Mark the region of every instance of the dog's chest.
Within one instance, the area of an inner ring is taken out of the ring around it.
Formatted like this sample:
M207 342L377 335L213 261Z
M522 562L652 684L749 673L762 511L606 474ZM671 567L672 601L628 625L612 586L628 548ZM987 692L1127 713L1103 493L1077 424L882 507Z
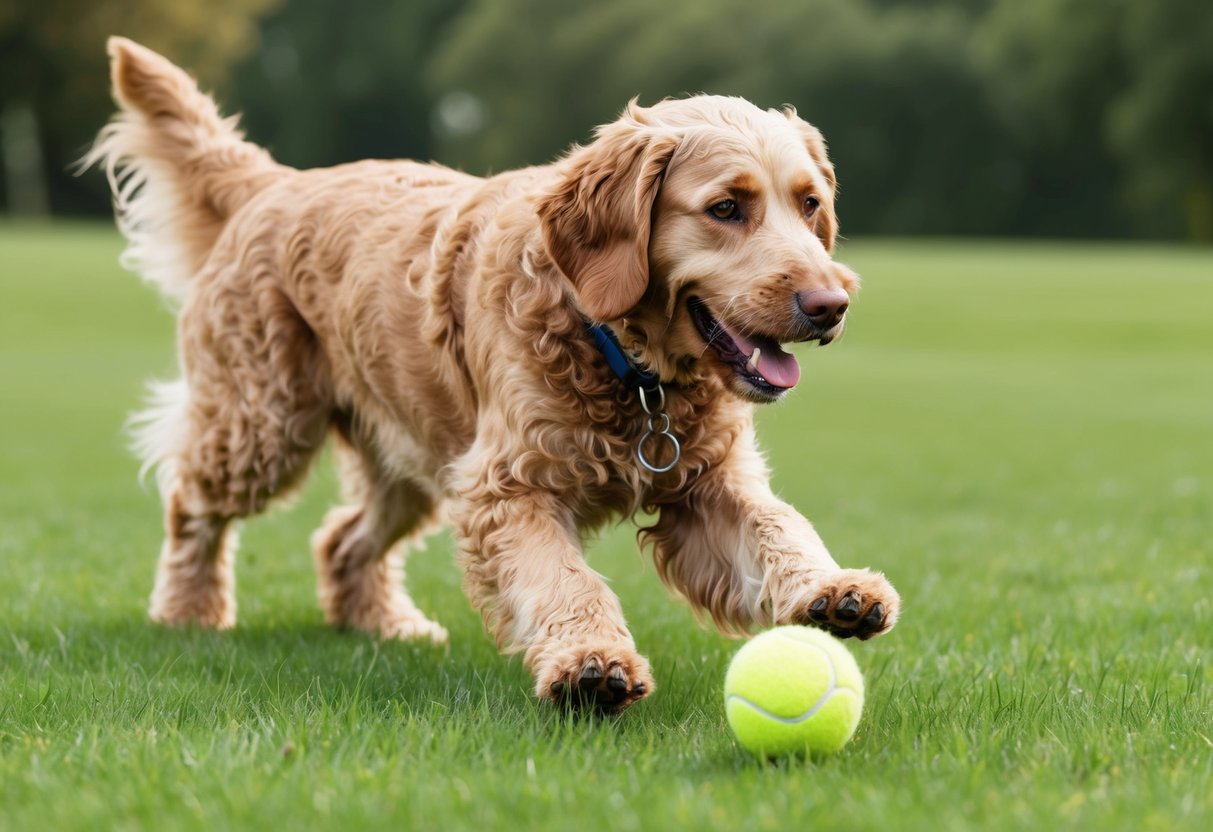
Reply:
M730 417L708 397L677 392L668 396L665 408L648 413L629 397L616 402L610 418L594 422L592 438L582 434L575 456L588 459L593 478L577 478L576 498L581 510L577 513L595 523L642 508L680 502L699 479L724 462L732 445L749 423Z

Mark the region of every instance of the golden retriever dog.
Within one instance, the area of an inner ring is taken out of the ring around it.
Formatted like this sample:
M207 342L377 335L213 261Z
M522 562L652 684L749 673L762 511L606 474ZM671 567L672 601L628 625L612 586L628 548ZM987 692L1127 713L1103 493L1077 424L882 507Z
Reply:
M311 540L326 620L386 638L444 641L447 632L414 605L403 585L405 544L444 521L453 527L468 595L503 651L522 653L538 697L614 713L655 690L649 664L634 644L617 597L583 557L582 535L619 517L651 516L639 535L665 584L726 633L742 634L758 626L799 622L862 640L889 630L899 614L899 596L881 573L839 567L808 520L774 494L752 424L756 405L781 400L798 381L800 368L783 343L832 341L842 332L856 274L830 257L836 237L835 178L821 134L792 110L762 110L738 98L699 96L628 109L555 163L480 178L433 164L373 160L308 171L283 166L241 135L185 72L138 44L116 37L108 43L118 113L83 162L104 167L112 186L118 223L130 243L123 260L162 290L178 307L180 380L154 386L152 406L136 420L137 449L156 472L165 510L165 534L149 614L158 623L224 629L236 623L233 521L255 514L298 484L329 435L336 441L347 505L333 510Z

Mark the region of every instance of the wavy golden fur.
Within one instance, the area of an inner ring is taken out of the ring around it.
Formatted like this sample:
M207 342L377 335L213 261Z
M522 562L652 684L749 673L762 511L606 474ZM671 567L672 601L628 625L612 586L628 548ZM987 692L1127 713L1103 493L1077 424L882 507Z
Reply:
M636 106L555 163L482 178L410 161L369 161L301 172L279 164L237 132L184 72L138 44L115 37L109 43L118 113L84 161L103 166L113 186L119 225L130 241L126 259L179 304L180 380L157 386L152 407L136 421L138 449L157 472L167 514L150 617L166 624L228 628L235 624L232 520L256 513L300 481L327 436L337 443L348 505L332 511L312 541L327 620L389 638L445 640L446 632L415 607L403 587L404 544L443 520L454 525L467 593L504 650L522 652L539 696L619 710L654 690L647 661L637 652L616 597L582 558L582 532L644 508L656 518L641 534L665 582L724 631L741 633L758 624L800 622L867 639L894 626L899 597L880 573L838 567L807 520L773 494L751 422L755 403L779 398L799 374L778 341L831 340L841 332L855 274L833 261L835 177L819 132L791 111L763 111L739 99L703 96ZM647 423L636 395L614 376L587 331L587 320L607 325L636 364L659 375L682 458L669 473L655 474L638 464L636 449Z

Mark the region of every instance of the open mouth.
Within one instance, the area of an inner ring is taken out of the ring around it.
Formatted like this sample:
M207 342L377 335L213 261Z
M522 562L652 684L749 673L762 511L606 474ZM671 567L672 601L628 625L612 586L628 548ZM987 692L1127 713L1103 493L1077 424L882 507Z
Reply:
M795 357L783 349L778 340L770 336L752 333L743 333L714 317L699 298L690 298L687 306L700 335L721 361L727 366L761 398L774 400L796 385L800 377L800 367Z

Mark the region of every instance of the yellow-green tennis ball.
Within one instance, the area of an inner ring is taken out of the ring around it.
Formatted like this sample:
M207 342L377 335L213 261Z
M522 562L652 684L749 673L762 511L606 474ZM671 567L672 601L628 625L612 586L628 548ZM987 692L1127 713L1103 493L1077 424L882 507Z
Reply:
M820 630L797 626L783 626L764 632L744 645L734 656L725 678L725 703L727 719L741 746L760 756L821 755L837 752L850 740L860 720L864 698L863 678L853 657L839 640Z

